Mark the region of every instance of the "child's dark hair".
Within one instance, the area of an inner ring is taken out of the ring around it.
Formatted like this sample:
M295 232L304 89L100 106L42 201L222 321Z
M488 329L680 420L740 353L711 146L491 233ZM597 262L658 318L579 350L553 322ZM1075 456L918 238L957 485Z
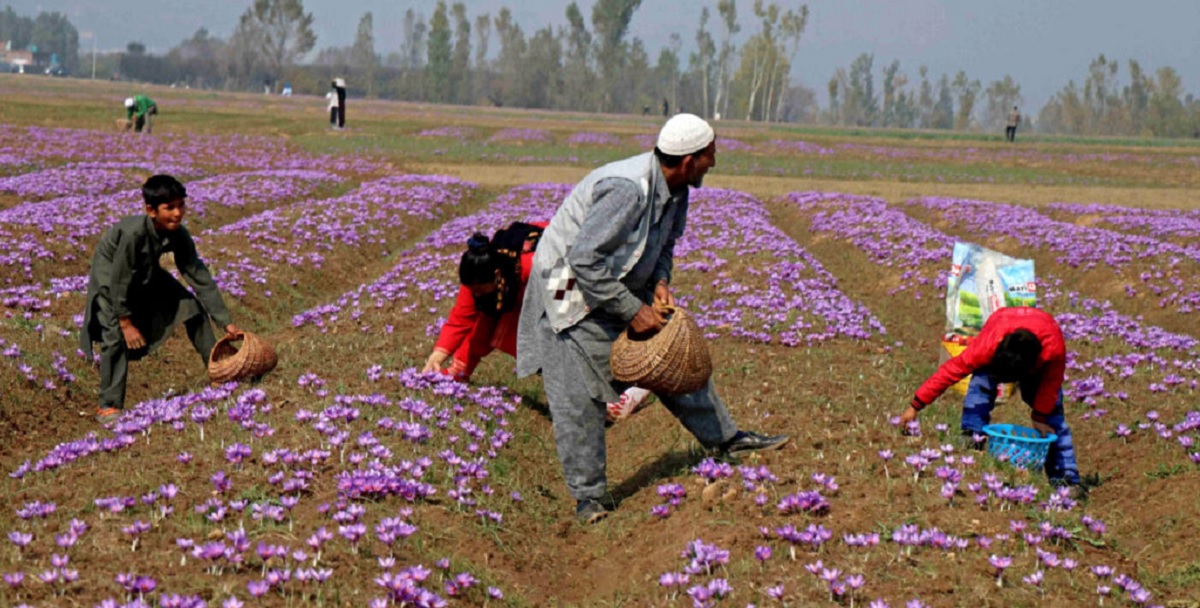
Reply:
M186 187L173 176L162 174L149 177L142 187L142 194L146 206L155 208L163 204L183 199L187 197Z
M491 250L489 238L481 233L475 233L467 242L467 250L461 258L459 269L459 276L461 285L474 285L493 282L498 265L498 258Z
M499 315L514 309L523 296L521 289L521 257L525 252L534 250L541 234L541 229L533 225L515 221L508 228L497 231L491 240L481 233L475 233L467 242L468 248L461 258L459 269L460 283L465 286L496 282L497 288L494 296L476 297L476 304L480 311L493 315Z
M1028 375L1035 368L1042 349L1041 343L1033 333L1025 329L1019 329L1003 337L990 365L996 374L1003 380L1012 381L1018 380Z

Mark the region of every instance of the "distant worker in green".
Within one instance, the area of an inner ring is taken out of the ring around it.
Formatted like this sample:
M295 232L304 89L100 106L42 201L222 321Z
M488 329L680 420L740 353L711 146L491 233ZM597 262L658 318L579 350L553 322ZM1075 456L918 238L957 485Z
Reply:
M136 132L144 132L148 134L152 132L152 125L151 116L157 115L158 109L155 101L147 96L140 94L130 98L126 98L124 103L127 113L127 129L131 127Z

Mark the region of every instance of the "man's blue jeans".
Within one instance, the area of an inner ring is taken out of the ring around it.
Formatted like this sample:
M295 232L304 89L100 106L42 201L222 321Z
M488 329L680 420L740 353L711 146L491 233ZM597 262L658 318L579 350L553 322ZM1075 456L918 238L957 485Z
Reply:
M1047 418L1047 424L1053 428L1057 438L1056 442L1049 448L1045 464L1045 472L1050 481L1064 481L1071 484L1079 484L1080 480L1070 428L1065 423L1061 389L1054 409ZM974 373L964 400L961 424L962 430L982 434L983 426L990 424L992 411L995 406L999 382L994 381L986 370L979 370ZM1022 400L1031 406L1037 389L1036 383L1022 382L1020 388Z

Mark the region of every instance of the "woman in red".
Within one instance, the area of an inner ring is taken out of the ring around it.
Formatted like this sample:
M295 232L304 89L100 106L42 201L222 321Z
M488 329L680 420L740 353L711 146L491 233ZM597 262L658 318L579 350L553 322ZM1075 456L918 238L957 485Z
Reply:
M547 224L543 222L531 223L514 222L508 228L498 231L491 240L478 232L469 239L459 267L460 289L446 323L442 326L437 342L422 371L443 373L466 383L480 361L496 349L515 357L517 330L522 300L531 269L538 240ZM645 403L649 391L634 387L624 392L618 403L608 404L608 418L614 422L628 416Z

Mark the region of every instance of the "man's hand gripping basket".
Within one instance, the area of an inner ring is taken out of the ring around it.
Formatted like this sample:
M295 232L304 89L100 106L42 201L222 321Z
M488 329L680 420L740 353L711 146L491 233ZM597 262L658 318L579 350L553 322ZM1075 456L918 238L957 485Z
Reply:
M659 309L669 316L666 326L659 332L647 338L631 336L629 328L613 343L610 364L615 380L628 382L657 394L680 395L697 391L706 385L712 373L712 362L705 338L693 319L683 309L670 306Z

